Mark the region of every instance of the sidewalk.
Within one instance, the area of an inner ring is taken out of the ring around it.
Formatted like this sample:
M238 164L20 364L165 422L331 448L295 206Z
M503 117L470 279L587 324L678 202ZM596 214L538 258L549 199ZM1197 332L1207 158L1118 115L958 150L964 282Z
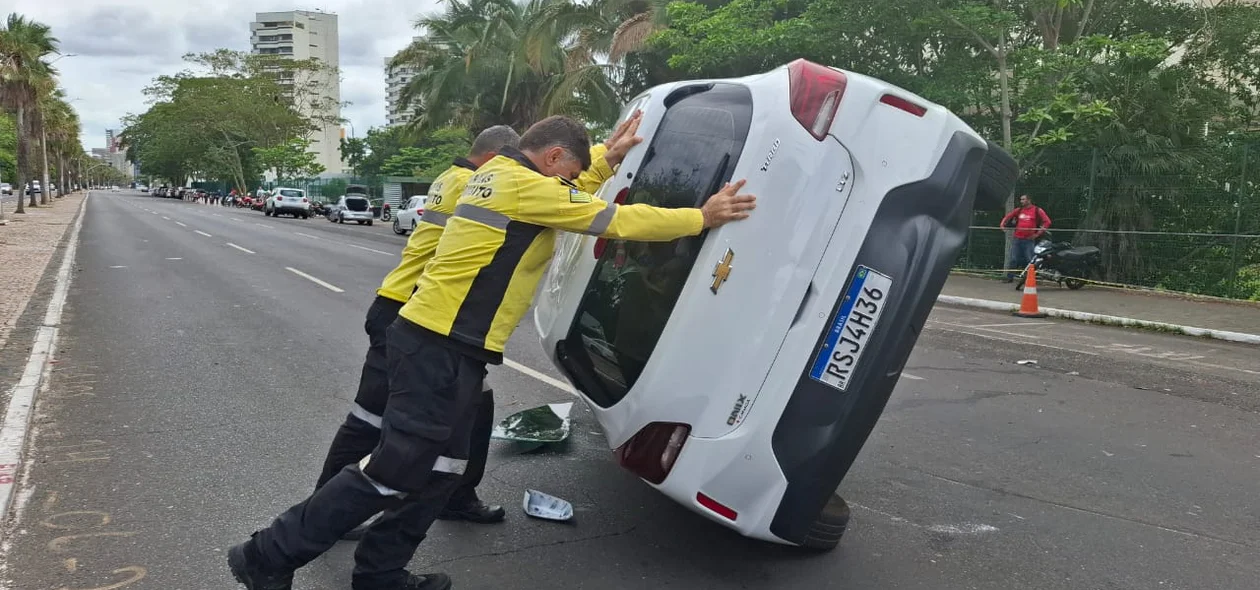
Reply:
M50 205L27 209L27 213L21 215L13 214L9 201L5 201L5 212L9 220L7 225L0 226L0 349L3 348L64 235L71 225L87 192L81 192L54 199Z
M1059 287L1053 283L1041 282L1037 293L1040 307L1118 317L1183 326L1260 335L1260 303L1224 300L1116 289L1089 285L1077 291ZM1021 293L1013 285L994 280L956 274L952 274L942 291L941 295L991 301L1013 305L1020 304Z

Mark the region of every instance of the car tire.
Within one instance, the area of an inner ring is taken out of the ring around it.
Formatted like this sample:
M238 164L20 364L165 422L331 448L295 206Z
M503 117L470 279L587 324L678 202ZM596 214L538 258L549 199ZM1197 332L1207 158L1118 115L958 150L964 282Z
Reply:
M801 546L807 549L818 551L829 551L836 548L847 527L850 517L850 511L849 507L843 498L837 494L833 494L817 519L810 528Z
M344 224L345 222L345 221L344 217L339 216L338 219L338 223L340 224Z
M369 220L365 222L365 224L370 227L373 225L373 221Z
M974 210L991 211L1005 210L1007 199L1014 193L1020 173L1018 162L1004 149L990 140L988 150L983 160L974 205Z
M394 232L399 235L405 235L406 231L401 226L398 219L394 217L392 224L392 228Z

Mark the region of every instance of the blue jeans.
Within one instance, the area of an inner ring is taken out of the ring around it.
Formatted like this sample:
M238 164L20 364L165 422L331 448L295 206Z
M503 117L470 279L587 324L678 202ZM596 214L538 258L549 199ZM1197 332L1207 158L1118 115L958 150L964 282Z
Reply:
M1007 268L1023 270L1032 260L1035 243L1035 239L1026 239L1014 238L1012 244L1010 254L1010 258ZM1016 272L1008 272L1007 278L1014 279L1017 274Z

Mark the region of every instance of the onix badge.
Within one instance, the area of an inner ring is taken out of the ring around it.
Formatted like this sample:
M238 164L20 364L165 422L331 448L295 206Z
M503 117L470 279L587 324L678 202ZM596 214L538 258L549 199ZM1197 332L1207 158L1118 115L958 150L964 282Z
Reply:
M714 270L712 275L714 279L711 286L711 291L716 295L721 286L728 278L733 268L732 263L734 255L733 251L728 248L723 258L719 261Z

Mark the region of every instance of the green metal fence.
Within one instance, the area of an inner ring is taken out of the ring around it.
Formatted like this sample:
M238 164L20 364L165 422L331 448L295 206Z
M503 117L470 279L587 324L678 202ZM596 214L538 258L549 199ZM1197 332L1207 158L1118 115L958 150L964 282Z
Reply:
M1027 194L1051 216L1053 239L1100 247L1103 254L1103 280L1122 284L1260 301L1260 143L1239 143L1222 147L1173 150L1139 150L1127 147L1051 152L1025 161L1025 171L1015 195ZM1004 269L1008 232L997 227L1004 212L977 212L958 268L972 269Z

